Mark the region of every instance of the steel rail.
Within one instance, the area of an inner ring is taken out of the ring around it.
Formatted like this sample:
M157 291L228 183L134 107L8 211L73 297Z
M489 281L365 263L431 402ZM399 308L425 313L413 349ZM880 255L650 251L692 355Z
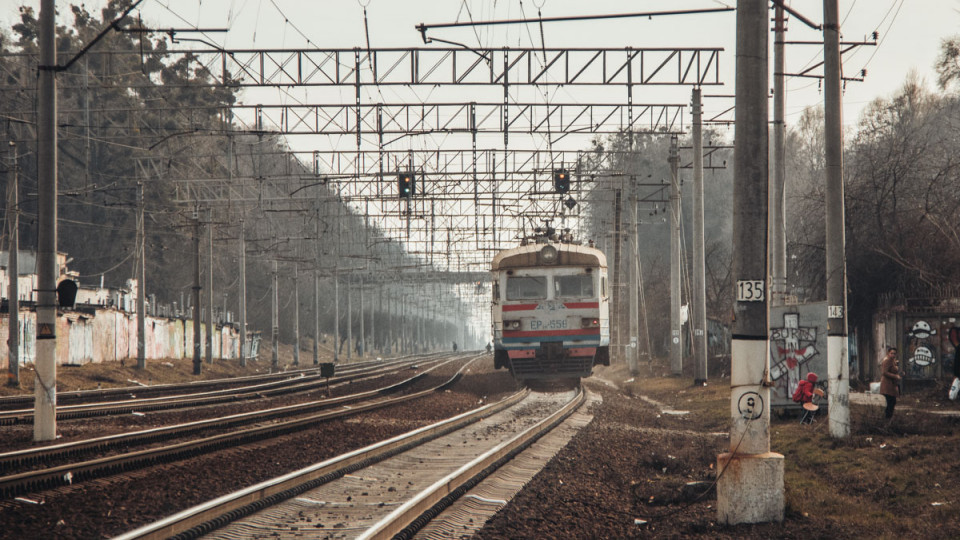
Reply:
M330 408L335 406L393 393L413 384L424 377L429 372L425 371L412 377L384 387L343 396L262 410L254 411L143 430L104 436L36 448L32 448L0 453L0 474L7 474L14 469L56 458L74 458L87 454L158 442L205 430L226 429L263 421L304 414Z
M376 540L388 538L412 538L415 533L466 492L570 416L584 402L585 394L581 386L576 396L572 400L552 414L511 439L482 454L456 471L439 480L416 496L400 506L359 536L357 540Z
M310 376L295 377L246 387L230 388L208 392L141 399L137 398L115 402L104 402L57 407L57 419L62 420L86 418L191 407L195 406L231 403L270 396L307 391L326 385L326 380L318 373ZM33 408L0 412L0 425L32 424L33 420ZM392 371L390 366L370 371L361 371L348 375L331 378L331 383L338 384ZM392 364L403 366L408 361Z
M344 406L338 410L323 412L306 417L266 426L260 426L165 446L17 474L0 477L0 497L12 497L38 490L52 488L157 464L175 461L197 455L293 433L315 424L366 412L420 398L449 387L459 380L465 367L482 356L478 356L466 364L449 380L435 387L406 395L371 401L360 405Z
M189 390L200 390L210 388L227 387L248 384L253 380L263 381L298 377L300 373L315 371L319 368L306 369L259 376L255 375L226 379L217 379L198 381L191 383L163 384L140 386L127 386L89 390L67 391L58 391L58 406L71 401L87 402L103 401L134 393L142 395L161 394ZM33 395L20 394L12 396L0 397L0 410L7 410L32 405L35 399Z
M448 419L328 460L286 475L260 483L191 508L118 536L113 540L152 539L167 538L177 535L184 538L192 538L219 527L224 524L301 493L446 434L503 410L517 403L529 394L529 390L525 389L496 403L489 404Z
M143 395L160 394L202 389L225 387L231 388L248 384L255 381L264 382L274 380L292 379L299 377L301 373L317 372L320 368L311 366L306 368L275 373L244 376L240 377L204 380L200 380L187 383L177 383L106 388L90 390L66 391L59 391L57 395L58 405L63 404L64 400L70 401L95 402L133 393ZM0 397L0 410L4 410L19 406L33 404L35 398L31 393L11 396ZM374 365L382 365L403 361L402 357L385 363L372 361L341 366L343 368L364 368Z

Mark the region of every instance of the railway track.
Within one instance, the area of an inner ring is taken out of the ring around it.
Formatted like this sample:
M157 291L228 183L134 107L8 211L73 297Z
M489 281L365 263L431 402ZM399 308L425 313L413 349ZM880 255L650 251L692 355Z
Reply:
M132 395L142 398L204 392L248 386L319 374L320 366L309 366L300 369L253 375L220 379L200 380L184 383L158 384L154 385L138 383L134 386L106 388L90 390L57 391L58 405L93 403L127 398ZM388 360L374 360L344 364L338 364L338 371L349 370L361 370L383 366L428 360L445 357L447 353L430 353L430 354L392 358ZM16 395L0 397L0 411L30 408L34 404L35 398L33 394Z
M467 362L452 378L431 388L394 397L385 397L413 384L444 364L440 363L401 382L378 389L347 396L184 424L45 447L0 454L0 470L26 466L55 459L72 458L96 452L105 452L187 436L193 433L279 420L271 423L229 431L214 435L153 448L8 475L0 477L0 497L7 498L137 469L156 464L175 461L205 453L255 442L300 431L318 423L338 419L416 399L444 389L455 383L471 362L482 357L476 357ZM290 416L299 416L293 419L281 420Z
M458 499L530 446L560 425L584 402L585 394L580 388L563 393L534 393L524 390L500 401L343 455L210 501L117 537L124 540L144 538L194 538L205 535L211 538L248 538L253 535L275 538L313 536L326 533L344 537L368 538L411 537ZM446 517L444 523L459 523ZM453 513L464 515L462 508Z
M190 393L177 393L168 396L143 398L135 389L124 389L128 393L113 394L131 396L131 399L106 403L99 401L57 407L57 421L175 409L240 402L250 400L311 391L323 388L330 384L341 384L398 371L410 366L442 362L442 358L412 360L408 359L383 363L368 363L361 366L348 366L338 375L329 379L322 377L317 370L305 370L294 376L264 382L248 378L248 382L258 382L239 387L228 384L226 388ZM33 424L33 408L0 411L0 425ZM178 390L193 389L188 385L176 385ZM147 391L154 387L142 387Z
M77 391L58 391L57 397L59 405L99 402L120 399L134 395L141 397L155 396L230 388L279 380L298 378L303 374L307 375L320 372L317 366L266 374L262 374L230 378L195 381L186 383L147 385L141 384L133 386ZM36 398L31 394L0 397L0 411L29 408ZM350 367L362 368L383 363L371 361L369 362L350 364Z

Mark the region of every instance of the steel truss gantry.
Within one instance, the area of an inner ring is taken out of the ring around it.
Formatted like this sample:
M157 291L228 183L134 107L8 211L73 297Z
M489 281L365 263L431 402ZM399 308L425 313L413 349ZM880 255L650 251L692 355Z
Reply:
M193 54L205 67L216 85L240 87L286 86L413 85L501 85L506 86L651 85L720 85L719 66L720 48L435 48L431 48L229 50L209 49L131 52L142 57L167 58Z
M294 153L297 159L271 159L255 165L267 155L254 150L222 156L210 156L202 167L167 158L162 166L152 165L155 175L178 185L177 201L190 204L223 204L272 212L302 212L308 217L324 197L341 199L380 233L404 243L407 252L437 269L483 269L491 252L506 245L505 240L520 237L542 218L553 219L555 226L579 232L580 192L602 166L603 158L580 151L553 150L553 144L567 136L632 132L681 133L685 104L635 104L634 88L643 85L719 85L719 48L647 49L508 49L412 48L407 49L253 50L205 50L146 52L169 60L188 54L207 69L210 84L234 87L325 87L355 90L341 102L287 105L241 104L219 112L235 135L311 135L354 136L353 147L331 139L319 151ZM502 89L503 98L476 102L372 103L363 89L390 86L485 86ZM612 103L564 101L518 101L513 88L557 88L561 86L622 88ZM400 198L396 192L396 173L415 171L418 184L416 197ZM551 185L552 170L561 167L570 170L575 179L571 193L557 194ZM432 134L454 135L463 150L429 149ZM210 118L209 109L170 111L191 125L191 116ZM484 148L487 134L503 134L502 148ZM658 200L661 186L652 186ZM397 150L400 141L409 148Z
M184 203L260 199L262 195L262 181L228 172L244 162L254 169L254 162L265 159L280 165L263 174L274 183L282 182L284 192L292 195L304 186L337 183L345 200L397 198L396 175L400 172L414 172L418 179L418 191L421 196L433 199L461 198L477 200L491 193L494 182L501 187L501 196L515 181L523 184L522 194L552 193L552 170L564 167L574 175L573 190L578 191L580 181L602 173L609 176L612 172L602 164L611 153L596 154L581 150L520 149L438 149L434 150L413 149L409 150L384 150L289 152L237 152L230 164L225 155L169 155L140 158L152 162L157 171L162 167L164 180L178 184L178 200ZM197 160L207 165L207 172L203 173L194 167Z
M683 130L685 104L527 103L511 102L507 103L427 103L415 104L391 103L274 105L270 104L245 105L241 104L230 107L234 132L285 135L358 135L379 136L379 143L390 144L383 137L457 133L473 134L488 133L534 134L546 136L578 134L612 134L626 131L660 133L677 133ZM148 113L176 117L189 126L201 126L209 120L211 109L204 107L184 107L180 108L153 108ZM138 108L105 110L92 108L60 111L65 114L127 113L133 118L145 112ZM217 109L219 118L229 118L227 109ZM218 134L226 132L206 129L208 133ZM2 115L13 116L11 111L0 111Z

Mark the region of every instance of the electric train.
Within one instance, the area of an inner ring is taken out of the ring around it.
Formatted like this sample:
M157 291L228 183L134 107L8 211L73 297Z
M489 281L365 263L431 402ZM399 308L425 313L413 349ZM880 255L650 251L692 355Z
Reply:
M571 242L568 233L559 238L549 230L546 234L525 240L521 246L496 253L492 263L492 321L494 341L494 361L496 369L507 368L516 379L577 379L591 375L594 365L609 365L609 291L606 257L600 250Z

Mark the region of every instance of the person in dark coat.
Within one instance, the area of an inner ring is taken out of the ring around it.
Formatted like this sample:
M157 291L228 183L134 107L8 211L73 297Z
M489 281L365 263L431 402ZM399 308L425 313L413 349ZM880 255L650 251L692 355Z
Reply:
M888 420L892 418L897 398L900 394L899 384L902 378L900 373L899 362L897 355L897 349L893 347L888 347L887 352L881 363L881 377L879 393L885 396L886 402L885 416Z

